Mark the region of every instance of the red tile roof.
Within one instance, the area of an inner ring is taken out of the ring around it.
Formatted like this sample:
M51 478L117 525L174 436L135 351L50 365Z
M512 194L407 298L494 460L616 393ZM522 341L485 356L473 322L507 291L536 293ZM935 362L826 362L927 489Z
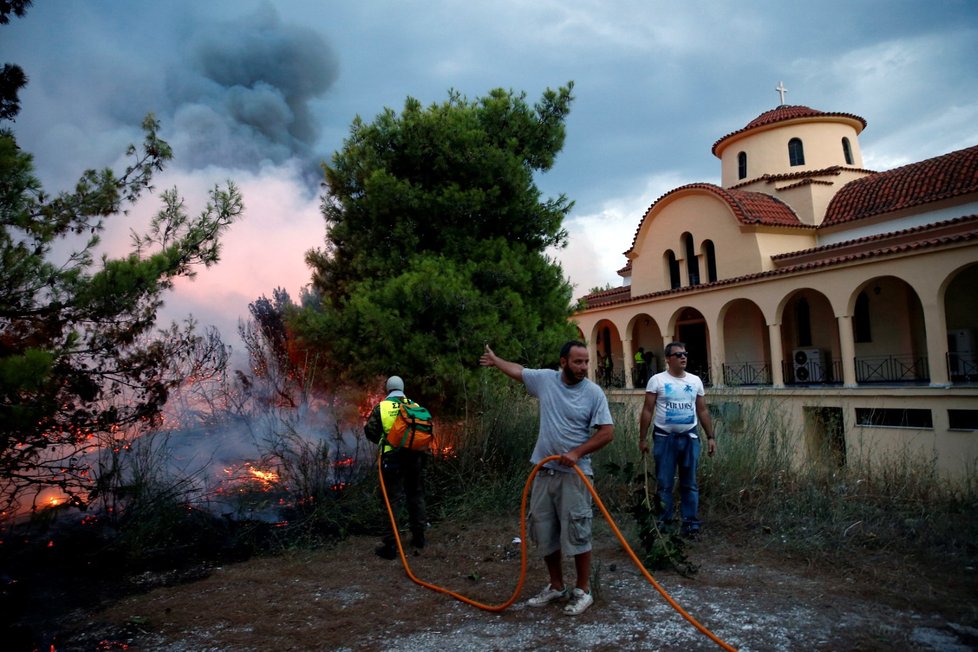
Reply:
M802 118L841 118L851 120L861 124L861 128L856 129L859 134L867 125L866 120L859 116L848 113L819 111L806 106L796 105L781 105L772 110L763 113L749 123L743 128L728 134L717 140L712 147L712 153L718 157L718 147L725 141L733 137L756 128Z
M760 181L770 184L798 179L804 180L807 179L818 180L819 182L831 185L833 182L820 179L820 177L839 176L844 171L867 174L875 174L875 171L852 167L835 165L826 168L788 173L774 174L764 174L754 178L746 179L728 187L731 189L736 189L754 184Z
M649 208L637 227L629 252L633 249L643 224L656 205L668 197L677 193L693 190L705 191L715 195L725 202L739 222L746 225L759 225L813 228L803 223L786 203L775 197L764 193L724 188L708 183L693 183L673 189L659 197Z
M836 251L842 252L836 256L877 247L879 242L885 241L893 245L906 242L915 243L923 236L931 239L974 232L978 227L978 215L967 215L961 217L915 226L897 231L875 234L831 244L771 256L772 261L778 262L795 260L800 261L809 260L815 257L824 258L829 252Z
M710 283L659 291L631 297L631 286L625 286L583 297L589 309L709 289L824 267L829 267L853 261L978 240L978 213L941 222L889 233L875 235L798 252L783 254L774 258L786 258L802 254L823 253L827 254L833 250L848 248L852 250L833 256L829 255L768 271L753 273ZM855 247L853 246L879 240L879 247ZM927 232L932 232L931 237L927 237ZM916 237L908 238L911 234Z
M836 225L972 193L978 193L978 145L855 180L845 185L831 200L821 227Z

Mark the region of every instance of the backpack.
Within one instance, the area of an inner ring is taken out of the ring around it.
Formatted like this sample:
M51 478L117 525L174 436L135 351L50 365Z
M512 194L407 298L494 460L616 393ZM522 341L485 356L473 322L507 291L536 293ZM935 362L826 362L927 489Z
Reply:
M423 451L428 449L433 439L433 429L431 415L428 409L409 399L405 398L399 401L400 409L386 437L387 443L395 448L403 448L416 451Z

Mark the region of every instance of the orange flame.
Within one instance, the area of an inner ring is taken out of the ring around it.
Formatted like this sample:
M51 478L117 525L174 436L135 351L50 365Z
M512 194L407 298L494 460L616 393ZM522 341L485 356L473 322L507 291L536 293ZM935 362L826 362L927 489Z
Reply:
M248 470L254 478L261 482L263 486L267 488L279 481L279 474L273 471L263 471L250 466Z

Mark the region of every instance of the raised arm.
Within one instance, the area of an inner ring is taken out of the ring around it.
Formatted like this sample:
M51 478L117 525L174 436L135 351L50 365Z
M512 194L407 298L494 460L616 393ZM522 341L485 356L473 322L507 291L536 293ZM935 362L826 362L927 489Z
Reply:
M522 371L523 373L523 366L517 363L504 360L495 354L486 343L484 352L480 359L480 364L483 366L495 367L514 380L523 383Z

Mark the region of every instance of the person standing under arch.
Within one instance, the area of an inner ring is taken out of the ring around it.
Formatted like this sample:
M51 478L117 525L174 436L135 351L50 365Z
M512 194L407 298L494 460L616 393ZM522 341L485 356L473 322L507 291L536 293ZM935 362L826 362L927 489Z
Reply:
M639 430L639 449L643 456L649 453L647 434L652 425L654 443L652 447L656 473L658 505L661 511L656 516L664 529L670 528L674 514L673 491L678 470L680 496L681 534L692 538L699 534L701 524L698 517L698 499L699 493L696 475L701 446L697 429L700 424L707 437L709 457L716 453L715 435L702 381L699 377L686 371L688 356L685 344L681 342L669 342L663 351L668 369L651 377L647 384L645 401L640 415Z

